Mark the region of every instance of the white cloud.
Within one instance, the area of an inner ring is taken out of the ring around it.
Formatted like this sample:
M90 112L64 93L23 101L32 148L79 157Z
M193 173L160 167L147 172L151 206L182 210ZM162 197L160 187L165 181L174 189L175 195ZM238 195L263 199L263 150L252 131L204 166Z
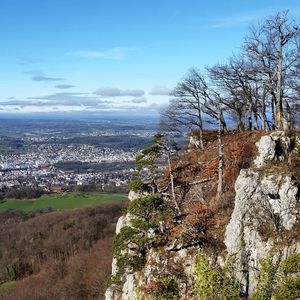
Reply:
M157 86L153 88L152 89L149 93L151 95L170 95L171 91L172 90L167 87L163 86Z
M31 100L35 100L38 102L35 102L37 106L51 106L55 105L74 106L87 106L91 107L92 106L96 107L100 105L104 105L106 106L112 102L107 100L102 100L95 96L87 93L71 93L65 92L63 93L58 93L44 96L32 97L28 97L27 99ZM1 106L1 101L0 104Z
M252 22L258 19L260 17L258 16L253 14L254 15L231 16L233 17L224 18L219 20L214 24L210 27L213 28L217 28L215 29L222 28L231 28L243 26L247 26Z
M122 97L127 96L140 97L144 95L145 93L146 92L140 89L136 89L130 90L131 89L126 90L122 90L118 88L115 88L108 87L104 88L99 88L93 93L102 97Z
M133 50L133 48L117 47L101 51L96 51L86 50L76 51L72 53L70 54L72 54L79 57L91 59L98 59L117 60L121 60L125 58L127 54Z
M130 101L133 103L139 104L142 103L147 103L147 98L145 97L137 97L133 99Z
M60 84L62 85L56 85L55 88L62 89L67 89L75 87L74 85L64 84Z
M19 57L18 60L21 65L30 65L44 63L46 62L46 60L38 58L23 57Z
M30 71L27 71L23 73L32 75L32 77L31 77L33 81L42 82L46 82L61 81L65 79L63 78L53 77L49 77L44 74L44 73L39 70L34 70Z

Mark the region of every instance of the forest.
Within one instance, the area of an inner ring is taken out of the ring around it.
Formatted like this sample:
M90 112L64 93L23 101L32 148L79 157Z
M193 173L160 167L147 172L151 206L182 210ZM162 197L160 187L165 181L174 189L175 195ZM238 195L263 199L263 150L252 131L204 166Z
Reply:
M43 213L39 212L33 212L27 213L19 211L12 211L0 212L0 284L0 299L22 300L31 299L83 299L103 299L106 281L111 271L111 247L112 237L115 231L115 224L121 212L121 204L117 203L79 209Z

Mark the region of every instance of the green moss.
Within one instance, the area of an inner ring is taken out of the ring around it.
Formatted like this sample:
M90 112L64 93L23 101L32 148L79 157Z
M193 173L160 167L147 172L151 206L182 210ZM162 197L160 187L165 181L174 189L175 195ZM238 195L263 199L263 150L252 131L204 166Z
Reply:
M271 257L267 257L260 261L259 274L257 288L251 300L293 300L300 297L300 278L297 274L300 270L300 253L295 253L288 256L286 260L282 264L280 269L279 264L274 262Z
M196 261L195 269L197 276L195 282L195 291L198 297L198 299L205 300L223 299L224 300L233 300L242 299L241 294L241 288L239 282L235 278L232 273L233 267L233 260L231 259L228 261L224 269L220 268L217 264L213 264L208 261L203 255L198 255Z
M140 299L147 300L175 300L179 299L179 287L177 278L174 276L161 276L161 277L157 279L150 282L148 286L139 289L138 296L139 294Z
M275 300L292 300L299 299L300 295L300 278L298 277L291 277L286 279L285 279L283 287L280 290L280 291L275 294L274 299Z
M283 263L281 268L282 272L287 273L295 273L300 272L300 253L295 253L288 256L288 257Z
M260 260L259 267L259 274L256 291L255 292L252 298L252 300L267 300L271 299L272 296L276 285L277 273L278 268L277 264L273 262L272 258L268 256L264 259Z

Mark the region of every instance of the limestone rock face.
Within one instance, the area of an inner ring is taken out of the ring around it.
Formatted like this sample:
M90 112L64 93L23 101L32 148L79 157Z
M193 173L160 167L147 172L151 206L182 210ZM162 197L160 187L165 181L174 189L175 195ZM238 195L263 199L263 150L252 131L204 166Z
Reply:
M200 141L195 136L191 135L190 138L188 148L201 148Z
M135 275L133 274L127 274L125 277L125 281L123 286L121 300L137 300L136 292L135 279Z
M284 160L286 156L287 156L291 146L291 140L289 137L285 136L284 132L274 132L269 135L265 136L264 135L256 145L258 149L259 154L255 160L254 161L254 165L257 167L262 167L267 161L278 160Z
M293 154L299 155L300 153L300 132L296 133L298 134L295 134L293 142L294 143L293 147L294 145L293 150Z
M116 299L115 296L116 292L114 286L112 285L113 286L109 286L106 291L105 294L105 300L112 300Z
M275 149L276 147L276 143L272 138L271 136L263 136L259 142L256 145L258 149L259 155L255 160L254 162L257 167L261 167L267 160L273 160L275 157L275 153L276 153Z
M121 216L118 220L116 226L116 234L119 234L121 229L129 224L128 216L127 215L125 216Z
M128 197L129 201L133 201L138 198L141 197L141 194L136 192L132 190L131 189L128 195Z
M241 170L235 184L235 207L225 233L225 243L228 253L237 255L239 261L238 264L243 265L244 271L239 273L240 280L243 284L246 290L250 293L255 289L257 272L259 265L259 261L269 255L270 251L276 248L276 233L279 230L291 230L295 224L298 212L299 201L298 194L298 184L291 174L287 174L276 171L253 168L250 168L245 170ZM260 167L264 165L267 160L272 160L276 158L279 143L288 149L290 141L279 136L264 136L257 144L259 151L259 155L255 162L255 167ZM261 233L267 225L275 236L271 236L263 237ZM291 252L292 247L300 247L296 244L294 245L289 245L282 250L285 253ZM280 153L285 152L282 149Z

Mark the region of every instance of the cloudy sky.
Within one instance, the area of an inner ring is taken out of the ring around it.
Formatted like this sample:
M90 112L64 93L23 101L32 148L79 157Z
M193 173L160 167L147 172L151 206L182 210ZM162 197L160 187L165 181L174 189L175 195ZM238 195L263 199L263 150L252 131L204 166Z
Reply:
M223 61L234 52L238 51L250 24L255 23L279 11L289 9L292 17L300 24L300 7L299 0L242 0L213 0L209 1L191 0L0 0L0 112L7 113L93 111L103 112L114 111L129 113L155 113L168 103L170 91L190 67L202 68L207 65Z

